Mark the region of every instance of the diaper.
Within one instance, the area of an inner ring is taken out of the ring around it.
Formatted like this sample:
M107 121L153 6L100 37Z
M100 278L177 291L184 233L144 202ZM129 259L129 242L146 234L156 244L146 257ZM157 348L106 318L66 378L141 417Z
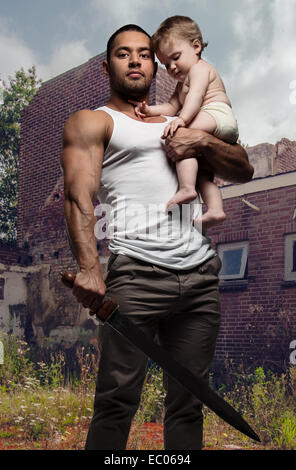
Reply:
M237 121L232 110L230 106L223 102L212 102L208 104L201 107L201 110L208 112L215 120L217 126L214 134L216 137L229 143L236 143L239 136Z

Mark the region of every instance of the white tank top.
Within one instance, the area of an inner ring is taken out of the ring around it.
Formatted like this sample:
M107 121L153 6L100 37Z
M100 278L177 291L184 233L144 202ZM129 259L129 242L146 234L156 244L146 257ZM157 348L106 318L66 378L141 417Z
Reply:
M170 163L162 146L163 141L161 137L164 129L171 117L166 117L166 121L161 123L147 123L133 119L122 113L104 106L97 109L105 112L112 117L114 124L113 132L108 146L104 154L100 186L98 197L101 204L97 207L96 215L100 217L96 225L96 236L98 240L105 237L109 239L109 250L115 254L123 254L149 262L153 264L173 269L183 270L193 268L216 254L211 247L209 238L202 235L192 224L192 217L201 216L201 204L198 198L190 204L184 204L181 210L178 206L171 212L165 212L166 204L178 189L178 182L174 165ZM108 230L104 233L104 226L107 221Z

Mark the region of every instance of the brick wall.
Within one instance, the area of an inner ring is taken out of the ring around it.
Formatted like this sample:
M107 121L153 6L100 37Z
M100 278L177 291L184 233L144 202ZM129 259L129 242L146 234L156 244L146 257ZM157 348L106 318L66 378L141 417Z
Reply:
M101 70L104 54L95 57L86 63L44 83L30 105L22 115L19 184L18 221L18 245L22 245L24 241L43 238L52 237L56 230L60 231L63 226L63 182L59 162L62 146L62 132L65 121L75 111L86 108L93 109L105 103L109 97L108 82Z
M283 137L275 146L276 154L275 165L276 169L276 173L284 173L288 171L294 171L296 168L296 141L291 141Z
M166 102L170 98L174 91L176 86L176 82L168 75L166 71L163 67L159 65L158 68L156 84L156 103L158 104Z
M296 233L296 221L292 221L296 202L296 185L243 195L245 199L260 208L260 212L255 211L243 203L241 197L224 200L224 204L227 220L221 225L211 229L209 233L215 248L220 243L228 243L238 241L249 241L248 271L247 284L243 289L221 292L222 312L222 323L217 345L216 356L216 361L223 361L226 352L235 359L253 357L254 349L261 350L262 359L268 355L269 347L272 359L276 362L278 354L284 352L273 350L277 339L272 337L275 331L284 331L285 327L284 316L286 312L292 325L292 329L283 341L287 362L289 357L289 341L296 338L296 284L289 285L283 282L284 274L284 248L285 234Z
M7 245L1 243L0 246L0 263L6 265L27 265L31 264L32 260L31 258L24 249L20 249L19 247Z

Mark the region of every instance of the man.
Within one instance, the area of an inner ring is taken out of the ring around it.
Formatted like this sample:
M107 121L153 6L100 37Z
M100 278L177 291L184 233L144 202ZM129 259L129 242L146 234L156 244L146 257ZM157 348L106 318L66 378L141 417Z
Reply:
M139 119L130 101L148 101L149 90L156 68L148 34L138 26L128 25L113 33L107 45L107 59L104 63L104 73L109 76L111 93L108 104L96 111L83 110L73 114L65 124L62 161L65 185L65 215L71 248L80 268L72 291L77 300L92 311L100 307L106 293L120 305L120 310L153 339L157 333L160 344L169 351L176 360L206 378L213 357L220 320L218 277L221 262L210 245L210 241L189 223L175 235L177 221L162 209L178 187L173 161L198 154L201 164L228 180L239 182L250 181L253 172L245 152L240 146L227 144L201 131L181 128L174 137L166 140L164 149L160 138L168 119L162 116ZM100 328L99 339L100 359L93 414L85 449L125 450L132 419L138 407L148 359L125 339L106 325ZM164 382L167 393L165 401L164 434L165 449L202 449L202 404L173 380L165 375ZM108 204L116 215L109 247L111 252L106 280L102 277L94 229L96 221L92 205L98 195L101 202Z

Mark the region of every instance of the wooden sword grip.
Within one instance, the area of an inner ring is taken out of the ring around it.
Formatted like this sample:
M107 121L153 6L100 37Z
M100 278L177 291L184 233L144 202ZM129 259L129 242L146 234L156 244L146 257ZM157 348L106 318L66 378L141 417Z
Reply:
M106 299L100 308L95 311L90 311L90 314L98 316L102 321L106 321L108 318L114 311L118 306L112 299ZM75 279L75 274L70 272L61 272L61 279L64 285L69 288L73 288Z

